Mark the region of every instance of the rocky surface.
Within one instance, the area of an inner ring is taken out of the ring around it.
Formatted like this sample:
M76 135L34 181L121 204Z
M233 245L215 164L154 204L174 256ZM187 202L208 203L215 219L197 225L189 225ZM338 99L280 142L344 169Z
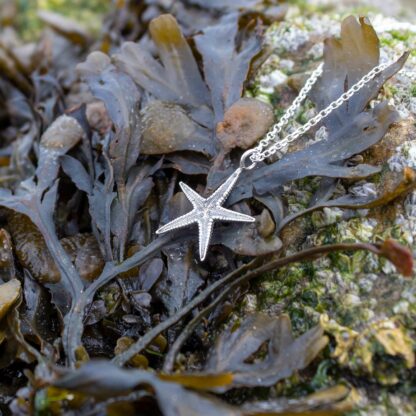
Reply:
M311 391L342 382L354 388L354 409L348 415L416 415L415 377L414 373L416 341L416 280L401 277L385 262L368 253L357 252L353 254L340 253L312 262L290 266L262 279L247 297L246 308L289 313L296 332L301 333L320 321L331 340L330 346L319 362L313 379L302 375L278 387L291 397L302 391ZM402 73L389 81L382 94L400 113L401 119L378 144L363 156L365 162L384 166L382 173L366 180L353 183L339 182L337 192L364 196L383 192L406 166L416 169L416 26L411 9L403 21L403 6L394 1L393 15L402 16L401 20L383 15L389 2L379 2L383 7L376 9L373 1L371 11L368 15L379 36L382 49L381 61L393 59L406 50L411 50L411 55ZM263 66L251 91L252 95L277 106L277 117L281 114L295 96L293 87L298 87L323 56L322 40L329 35L338 34L342 17L350 13L357 13L353 2L343 2L345 7L330 8L335 3L320 1L290 8L286 22L271 27L266 34L269 46L274 52ZM326 208L304 217L287 227L282 234L293 250L327 243L382 241L389 236L416 250L416 191L382 208L356 211L336 208ZM285 189L285 195L289 203L288 209L293 212L306 208L317 186L316 178L296 182ZM306 103L288 130L304 122L315 113L310 104ZM310 140L320 140L325 134L325 130L320 128Z

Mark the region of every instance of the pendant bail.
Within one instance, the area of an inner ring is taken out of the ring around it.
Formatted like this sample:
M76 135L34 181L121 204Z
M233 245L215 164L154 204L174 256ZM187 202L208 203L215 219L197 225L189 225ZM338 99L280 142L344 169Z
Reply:
M250 170L254 168L256 166L257 162L253 161L250 156L258 151L255 149L250 149L243 153L242 157L241 155L240 164L240 168L244 170ZM250 161L252 162L250 165L246 166L245 162L248 157L250 157Z

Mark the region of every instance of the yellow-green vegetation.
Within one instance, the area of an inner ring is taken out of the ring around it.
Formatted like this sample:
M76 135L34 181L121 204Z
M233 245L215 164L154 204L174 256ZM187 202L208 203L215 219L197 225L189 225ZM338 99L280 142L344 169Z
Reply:
M405 376L405 371L415 367L415 357L414 353L415 343L409 334L409 330L405 328L398 318L381 319L373 322L363 323L362 328L357 331L339 324L334 320L323 314L320 321L327 334L331 335L334 339L334 347L330 354L342 368L346 368L356 375L363 375L385 385L394 385L400 382L400 375Z
M63 324L65 341L56 358L61 364L65 358L73 366L87 365L90 358L113 357L116 364L136 367L136 372L120 370L119 367L100 367L95 360L90 360L97 373L89 380L90 373L81 366L80 384L86 396L77 393L74 385L57 384L54 388L38 381L38 369L34 370L32 395L35 415L60 414L81 407L89 394L102 400L108 386L110 393L119 396L117 375L129 383L122 391L130 393L137 386L147 386L144 394L154 391L161 407L166 382L172 383L166 402L171 408L172 397L180 397L180 405L188 405L187 394L200 394L191 390L207 387L207 378L212 383L210 389L227 386L231 389L224 398L234 406L242 401L280 399L287 404L306 411L310 408L304 405L328 401L334 411L313 414L344 414L354 408L348 415L416 415L415 376L416 326L416 280L402 277L387 260L373 253L391 239L416 250L416 193L407 195L410 185L390 199L397 179L408 168L408 183L415 184L413 169L416 169L416 147L412 145L416 131L413 125L416 112L416 84L403 74L393 78L384 87L378 98L385 103L386 114L393 115L387 104L393 104L407 122L396 122L384 137L376 135L378 141L370 140L371 127L343 135L346 142L349 137L366 139L362 150L353 147L348 156L344 151L345 145L337 147L332 159L326 163L326 148L309 152L308 157L299 157L303 147L331 139L331 126L312 131L295 142L289 151L297 154L296 170L316 160L338 170L342 167L353 168L362 164L380 166L380 173L373 175L330 176L334 179L322 181L320 169L296 176L294 180L278 182L284 176L287 166L272 177L279 189L264 181L266 189L274 189L265 203L254 187L257 199L245 207L259 213L259 233L253 229L238 234L248 245L256 245L259 240L265 246L272 240L271 235L283 217L306 210L317 201L319 206L325 206L328 196L334 199L349 197L361 200L375 195L387 195L383 208L359 203L356 210L345 208L352 205L345 204L338 207L326 206L287 224L279 235L282 241L282 250L276 254L276 248L271 243L264 261L277 262L297 252L312 251L315 260L281 263L252 275L249 286L248 280L237 280L240 288L230 301L216 306L211 314L198 313L198 308L205 307L205 304L193 303L195 314L187 312L163 330L158 329L166 320L186 309L197 294L203 294L206 304L221 291L208 292L211 284L217 284L223 273L227 273L251 255L244 245L229 242L224 252L220 245L212 250L212 260L202 265L192 259L193 243L179 241L178 246L152 246L153 222L160 222L155 211L167 204L165 200L155 206L161 191L167 186L172 168L178 171L172 183L184 175L189 167L170 160L171 151L183 152L182 139L190 123L199 128L200 118L193 119L189 109L194 103L182 107L183 89L164 82L171 68L161 59L165 50L188 50L187 32L183 35L173 17L166 16L166 5L160 5L160 13L165 14L152 21L149 26L159 57L154 49L143 49L141 32L148 15L136 14L125 6L129 4L110 0L10 0L17 17L15 24L24 39L34 41L43 28L38 12L46 12L52 21L50 34L62 34L62 27L57 24L55 12L81 25L88 31L85 49L79 47L73 36L67 36L69 46L72 40L74 57L68 60L79 72L73 73L67 69L67 61L57 66L57 83L61 79L68 102L86 105L86 115L92 131L91 140L100 137L103 141L91 141L95 146L85 150L97 166L85 177L92 178L103 169L105 159L102 144L106 136L113 141L113 129L108 119L126 109L126 115L140 115L132 121L126 118L124 125L131 141L124 154L130 149L140 149L141 157L135 154L135 163L148 163L156 155L167 153L168 163L178 163L178 168L168 165L158 166L155 171L169 169L166 174L146 173L146 187L155 185L141 205L130 208L124 184L128 184L135 170L113 165L122 179L107 188L104 199L125 205L120 213L129 213L134 207L140 222L134 227L135 239L127 246L130 223L118 226L126 216L109 216L110 226L101 236L104 243L99 255L105 252L109 265L95 283L86 282L76 268L64 267L56 262L64 272L60 274L76 285L49 286L52 296L48 303L56 304L67 314ZM246 97L257 98L273 105L276 120L280 118L296 96L308 75L323 59L322 39L334 35L338 38L341 16L347 15L345 8L305 0L291 0L286 20L277 20L270 26L265 37L268 51L273 52L254 79L248 78ZM74 208L67 203L65 191L58 196L57 223L65 222L65 215L79 221L80 231L93 229L101 233L101 201L96 198L89 180L87 185L80 183L77 165L78 149L71 150L71 155L61 155L63 171L54 176L65 181L70 177L86 201ZM12 329L20 337L16 305L25 313L25 325L33 325L36 331L22 334L20 342L28 349L36 342L40 349L39 355L49 351L43 345L45 341L36 339L39 323L25 312L31 281L27 277L21 287L16 279L0 285L0 324L13 323ZM196 61L190 51L188 59L175 52L173 61L181 64L176 78L176 69L172 70L176 79L183 79L183 70L195 67L193 73L198 79L202 75L201 86L195 87L195 95L204 97L204 107L218 95L222 101L224 92L215 92L215 88L206 89L203 85L209 79L221 79L221 70L209 76L212 65L205 65L204 55L208 62L222 61L226 67L244 48L232 48L222 58L205 50L200 45L215 51L209 39L191 45L202 53ZM407 49L415 48L416 36L411 31L381 30L382 58L391 59ZM143 116L149 114L155 102L164 103L158 107L164 112L158 114L155 131L169 132L165 135L166 151L152 152L144 146L152 130ZM318 259L312 249L333 244L374 243L372 251L334 251ZM286 133L305 123L317 112L307 99L288 127ZM185 147L190 166L195 166L195 184L205 172L207 163L200 165L200 158L190 156L199 143L192 134L189 147ZM19 250L20 239L27 250L26 240L30 238L26 229L22 239L8 214L7 225L12 230L19 268L25 267L23 250ZM104 50L113 48L117 51L112 60L104 53L95 51L102 36L93 36L99 32L102 18L108 12L106 27L110 27ZM40 224L46 241L54 248L59 236L49 231L54 229L54 218L51 215ZM142 81L149 74L149 62L156 68L161 67L161 81L154 84ZM357 114L369 117L376 124L394 124L374 117L366 101ZM12 337L0 325L0 343L3 350L7 342L12 351L16 336ZM230 414L219 411L205 412L200 409L208 395L200 397L197 411L177 411L178 414ZM129 40L139 41L135 46L131 41L120 53L118 40L122 43L133 21L137 26ZM185 121L162 126L170 119L171 109L177 109L187 117ZM200 135L210 141L218 134L218 124L214 123ZM175 325L184 333L183 345L174 353ZM114 170L106 170L93 186L101 190L104 178L112 180ZM329 91L336 81L342 88L344 80L333 74L334 81L322 84L322 93ZM154 247L161 257L146 259L142 246ZM357 23L363 27L365 22L355 23L346 34L352 39L344 45L361 44L353 35ZM398 267L404 250L411 259L408 248L387 256ZM40 203L29 208L32 221L40 221ZM273 377L281 371L282 376L264 382L265 372L275 365ZM118 140L110 150L115 152L108 163L119 160L116 150L125 145ZM110 409L108 414L136 414L133 403L130 410ZM10 117L11 126L19 125L12 131L8 126L5 137L12 137L21 126ZM96 102L91 102L91 93L82 89L87 86L74 81L78 76L89 85ZM128 258L136 266L127 273L120 265ZM378 53L378 43L373 36L368 41L370 51ZM56 166L56 152L47 153L49 166ZM61 232L73 241L74 224ZM33 121L37 131L48 128L47 122ZM121 14L132 19L119 27L117 18ZM185 316L199 319L197 327L183 320ZM135 59L145 52L149 60L141 68L141 61ZM336 62L354 62L352 52ZM364 58L357 61L360 69L369 57L362 47ZM229 110L221 110L217 119L225 121ZM121 238L111 238L112 231L122 228ZM173 102L164 102L167 89L171 90ZM18 402L24 405L25 389L19 392ZM350 115L343 120L348 126L357 120ZM203 363L203 355L210 348L210 362ZM57 248L52 251L54 258L65 258ZM84 203L90 206L90 217L85 217ZM222 283L224 290L236 290L229 283ZM355 14L369 13L367 8L353 10ZM34 114L42 109L41 103L34 103ZM241 266L236 275L249 276ZM57 339L58 327L47 338ZM408 59L408 68L415 67L415 59ZM69 312L65 309L75 298L73 310ZM40 158L38 169L43 172L44 161ZM201 145L201 156L210 151ZM250 60L242 64L248 73ZM135 131L143 130L143 142ZM316 340L306 349L307 339ZM227 323L217 332L217 323ZM30 335L30 343L24 343L24 336ZM82 270L87 269L89 262L83 261ZM164 376L155 376L156 371L163 370ZM7 18L0 17L3 24L9 24ZM86 57L88 44L93 52ZM148 95L156 100L140 100ZM223 164L223 154L215 156ZM220 406L214 396L212 406ZM20 194L7 197L16 201ZM100 123L94 123L95 110ZM198 386L198 373L204 367ZM48 142L43 135L40 146ZM238 257L230 261L233 250ZM117 275L118 283L109 283ZM67 298L59 304L63 292ZM243 76L236 97L242 89ZM116 374L107 379L101 375ZM192 1L180 5L187 8ZM138 120L144 122L130 128ZM41 183L38 173L35 183ZM39 195L46 195L39 187ZM375 101L374 109L381 108ZM235 31L240 30L236 20ZM172 43L176 39L181 47ZM150 369L139 373L137 369ZM172 210L176 209L172 198ZM264 275L265 270L274 270Z
M260 281L256 289L259 310L282 310L290 315L295 332L301 333L320 322L331 340L311 382L300 377L287 380L284 389L285 393L329 386L336 382L346 382L350 375L370 381L381 387L377 387L384 402L380 404L373 402L358 406L357 414L367 415L379 407L385 413L395 400L402 400L406 397L411 370L414 366L416 344L414 320L416 316L416 282L397 275L383 259L377 259L374 255L362 252L348 253L332 253L325 258L312 262L291 265L265 277ZM315 245L346 242L373 241L390 236L404 242L408 239L408 232L395 223L378 233L376 223L366 219L355 218L348 221L340 221L322 228L311 236ZM416 410L411 402L406 404L409 414ZM395 386L396 397L390 394L390 386ZM363 398L366 393L362 391Z
M416 337L414 323L416 315L416 284L414 280L401 277L390 266L386 260L364 252L340 252L312 262L293 264L261 278L252 291L258 296L253 302L259 311L284 312L290 316L295 333L302 333L320 322L331 341L316 366L315 374L312 380L300 375L287 380L277 387L278 392L292 395L344 382L348 384L354 378L362 383L357 393L356 409L347 416L388 415L416 415L413 371L415 363ZM391 237L415 250L414 199L410 197L391 204L388 210L377 212L363 210L353 213L344 209L326 208L314 212L292 224L284 233L292 243L290 250L328 244L364 242L379 242ZM258 77L253 92L255 96L268 97L268 101L284 108L291 104L287 92L290 87L298 86L295 74L316 67L316 56L323 56L318 48L311 54L311 43L325 31L331 32L331 23L339 20L342 13L337 10L320 16L317 8L310 15L310 7L295 1L301 12L295 12L290 26L284 31L276 25L269 29L271 43L285 52L284 59L292 61L293 67L289 73L285 68L286 62L267 62L261 74L268 81L273 71L281 71L289 76L289 82L281 82L272 89ZM383 95L395 104L404 119L412 116L416 85L410 80L385 84ZM387 30L379 35L384 55L392 59L402 51L409 50L415 56L416 34L409 30ZM305 179L293 183L284 190L290 213L306 209L317 187L315 179ZM387 138L386 147L407 166L413 167L414 153L409 143L414 134ZM382 168L380 173L371 177L362 188L381 190L387 186L394 163L389 163L387 158L377 161ZM305 104L298 114L297 122L303 123L311 117ZM299 61L291 48L298 45L310 59ZM345 183L339 189L343 192L355 184ZM406 70L414 68L414 58L410 58ZM371 391L376 392L372 398Z
M83 25L91 32L96 32L100 29L102 22L102 16L109 11L112 2L109 0L17 0L16 3L18 12L17 17L18 28L24 40L28 40L39 34L43 26L37 15L38 12L43 10L55 12L72 19Z

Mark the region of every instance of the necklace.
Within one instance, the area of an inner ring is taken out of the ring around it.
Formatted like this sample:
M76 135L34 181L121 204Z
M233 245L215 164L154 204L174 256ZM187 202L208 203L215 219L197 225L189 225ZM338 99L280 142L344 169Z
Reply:
M294 115L322 73L324 64L320 64L307 81L297 97L282 117L279 122L275 124L262 140L253 148L248 150L241 156L240 165L234 172L212 195L207 198L202 197L183 182L179 184L185 195L194 207L190 212L171 221L157 230L155 234L160 234L193 224L197 224L199 233L199 254L201 261L205 259L213 229L214 221L249 222L254 222L256 218L221 207L231 192L241 173L245 170L251 170L260 162L275 154L280 157L284 154L291 143L315 126L354 95L391 64L385 63L375 67L364 76L347 91L312 118L305 124L281 140L277 140L281 131Z

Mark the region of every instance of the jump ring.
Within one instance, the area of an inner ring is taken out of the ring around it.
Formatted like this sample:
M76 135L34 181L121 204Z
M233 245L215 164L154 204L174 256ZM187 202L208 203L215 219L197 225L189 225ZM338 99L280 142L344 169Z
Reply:
M240 164L240 168L244 170L250 170L254 168L256 166L257 162L253 162L254 161L250 158L250 159L252 162L251 164L247 166L246 167L245 162L247 158L248 157L255 153L257 153L256 149L250 149L243 153L242 157L241 155Z

